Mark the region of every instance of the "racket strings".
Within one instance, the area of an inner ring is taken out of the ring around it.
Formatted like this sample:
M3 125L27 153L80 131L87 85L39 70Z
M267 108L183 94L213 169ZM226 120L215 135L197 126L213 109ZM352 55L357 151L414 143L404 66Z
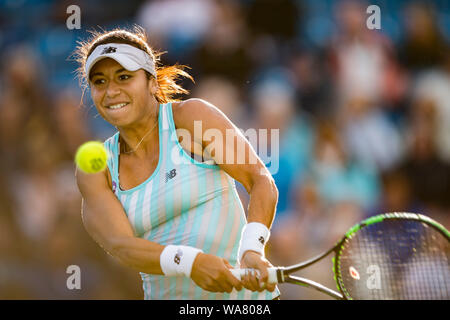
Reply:
M410 277L403 280L410 285L409 287L413 293L413 299L419 299L423 295L429 299L435 299L440 297L449 298L450 286L450 277L448 253L448 243L443 241L439 241L442 237L431 228L427 227L421 235L421 240L424 245L420 247L421 253L413 257L409 267L412 269Z
M412 220L384 220L383 222L364 227L345 242L337 258L339 262L339 270L338 275L342 289L351 297L358 299L450 299L450 276L449 257L450 251L448 239L431 227L423 223Z

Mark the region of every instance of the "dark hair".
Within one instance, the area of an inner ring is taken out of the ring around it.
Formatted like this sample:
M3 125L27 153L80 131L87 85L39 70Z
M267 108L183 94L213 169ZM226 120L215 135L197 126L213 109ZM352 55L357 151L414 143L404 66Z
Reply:
M156 69L156 79L159 87L158 91L155 95L156 100L160 103L176 102L180 100L173 97L179 94L185 94L190 93L175 82L181 77L186 77L193 81L195 80L183 69L187 66L177 64L170 66L164 66L160 65L160 56L165 52L157 52L152 49L148 43L148 39L145 30L139 26L135 26L132 31L118 28L110 31L91 31L92 37L88 40L79 42L76 50L74 54L76 60L79 64L77 71L78 78L83 89L87 87L89 83L89 76L85 72L85 65L88 57L98 45L110 43L119 43L128 44L140 49L148 53L155 63ZM146 72L149 79L153 77L150 73Z

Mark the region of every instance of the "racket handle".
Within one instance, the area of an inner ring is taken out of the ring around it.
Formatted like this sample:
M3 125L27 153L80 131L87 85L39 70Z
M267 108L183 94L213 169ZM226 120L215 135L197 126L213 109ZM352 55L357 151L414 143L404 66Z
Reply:
M230 269L231 273L238 279L241 280L243 276L249 273L257 272L256 273L256 275L259 276L259 270L251 269ZM277 268L272 267L274 268L268 268L268 283L270 283L274 284L278 283L277 278Z

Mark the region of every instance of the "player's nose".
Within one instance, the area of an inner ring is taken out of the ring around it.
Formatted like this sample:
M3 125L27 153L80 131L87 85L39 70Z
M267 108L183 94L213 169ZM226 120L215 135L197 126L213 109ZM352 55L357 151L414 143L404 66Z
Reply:
M120 93L120 86L113 81L111 81L107 84L106 93L107 98L112 98L117 97Z

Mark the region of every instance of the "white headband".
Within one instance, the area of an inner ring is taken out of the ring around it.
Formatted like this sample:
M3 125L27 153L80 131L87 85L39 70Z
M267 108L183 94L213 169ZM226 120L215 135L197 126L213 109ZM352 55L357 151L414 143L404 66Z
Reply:
M144 69L150 73L156 78L155 65L152 59L148 53L131 45L114 43L107 43L109 44L98 45L89 56L86 62L85 69L88 78L90 71L95 63L105 58L112 58L124 67L127 71L136 71L140 69Z

